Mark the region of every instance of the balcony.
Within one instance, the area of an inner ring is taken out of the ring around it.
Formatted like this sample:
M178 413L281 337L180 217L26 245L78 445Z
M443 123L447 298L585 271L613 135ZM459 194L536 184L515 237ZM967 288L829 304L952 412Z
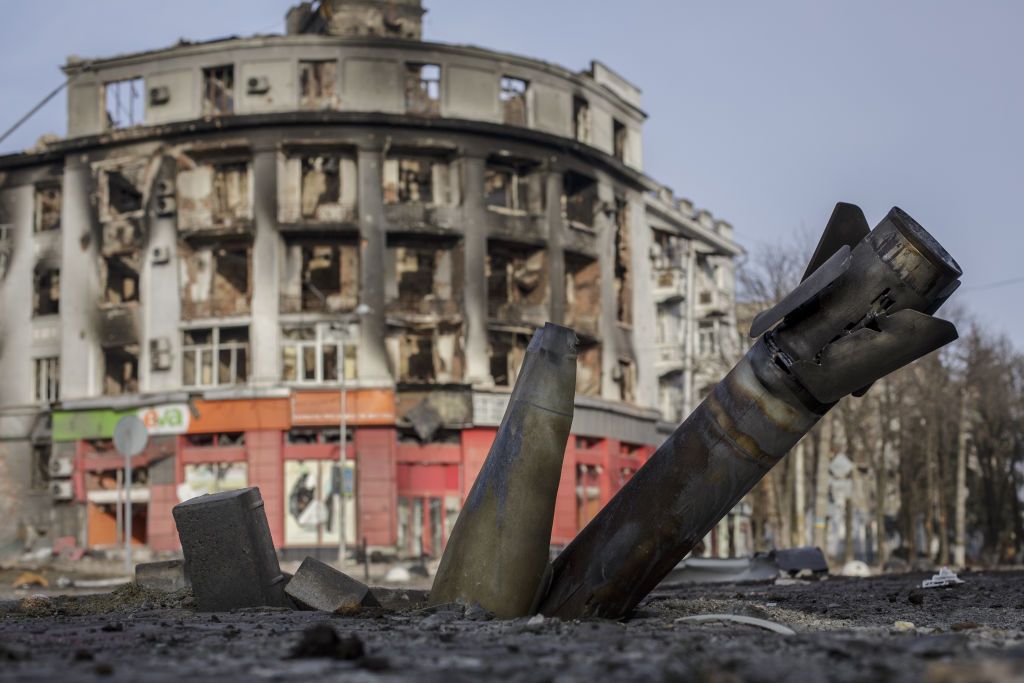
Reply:
M488 231L491 237L503 238L518 241L536 241L545 239L547 235L546 215L533 213L500 207L489 206L488 211Z
M685 364L684 341L681 339L675 341L658 343L654 348L654 366L655 372L659 375L674 371L683 369Z
M687 291L687 279L685 270L677 268L653 270L652 296L656 302L680 298L685 298Z
M459 223L458 216L459 210L453 206L419 202L403 202L384 205L384 218L389 230L404 232L449 232L454 230Z

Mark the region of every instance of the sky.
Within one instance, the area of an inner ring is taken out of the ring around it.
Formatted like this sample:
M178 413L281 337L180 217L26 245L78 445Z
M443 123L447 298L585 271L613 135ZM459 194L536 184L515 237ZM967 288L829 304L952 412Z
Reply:
M512 4L478 0L426 0L425 39L513 52L582 71L596 58L640 87L648 119L644 131L644 163L647 174L734 225L737 239L750 253L767 244L793 242L795 233L821 231L836 201L859 203L873 227L894 204L906 210L942 242L964 268L963 289L953 298L989 330L1006 334L1024 350L1024 227L1018 199L1024 189L1024 45L1018 34L1024 22L1024 3L1007 0L859 0L855 2L816 0L735 0L728 2L673 0L518 0ZM27 2L1 2L0 41L7 65L0 74L0 128L5 129L63 81L59 67L69 55L97 57L169 46L178 40L282 32L289 0L110 0ZM66 133L63 92L0 146L0 154L26 149L43 133Z

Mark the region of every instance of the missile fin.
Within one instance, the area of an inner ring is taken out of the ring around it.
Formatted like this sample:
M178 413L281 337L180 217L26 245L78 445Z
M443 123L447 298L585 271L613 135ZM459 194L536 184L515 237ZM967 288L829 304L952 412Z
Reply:
M851 260L851 248L847 245L841 245L837 251L799 284L785 297L773 307L759 313L754 319L749 332L751 338L757 338L787 316L811 301L822 291L840 277L849 268Z
M843 202L837 203L804 273L802 280L806 279L837 251L844 245L852 249L870 232L870 228L862 211L857 205Z

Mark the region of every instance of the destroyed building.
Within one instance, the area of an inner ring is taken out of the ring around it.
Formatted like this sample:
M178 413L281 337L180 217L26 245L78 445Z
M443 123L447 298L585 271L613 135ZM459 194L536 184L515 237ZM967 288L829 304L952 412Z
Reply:
M99 547L116 544L121 460L110 440L119 416L138 413L149 427L149 446L133 460L133 541L160 551L179 547L169 510L190 495L260 486L274 541L287 557L336 553L340 538L389 553L438 556L493 440L532 331L547 320L574 328L580 337L575 415L559 489L552 543L565 544L639 467L736 357L732 228L644 175L641 155L644 114L639 89L598 61L578 73L542 61L478 48L422 41L420 1L324 0L291 8L285 34L195 42L112 58L68 59L68 134L29 152L0 157L0 507L3 544L22 528ZM345 469L335 466L346 443Z

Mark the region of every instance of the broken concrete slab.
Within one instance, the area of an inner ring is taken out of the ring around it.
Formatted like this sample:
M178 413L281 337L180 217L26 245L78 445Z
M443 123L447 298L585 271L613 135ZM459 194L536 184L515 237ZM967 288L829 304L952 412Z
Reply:
M170 593L188 587L190 584L187 578L183 559L170 560L136 564L135 571L135 583L141 587L152 590Z
M318 610L341 614L353 614L365 607L380 607L380 604L365 584L326 564L308 556L285 587L286 594L301 605Z
M249 488L201 496L178 504L172 511L184 554L188 578L192 585L197 611L218 611L261 606L290 607L284 591L286 579L280 568L263 505L259 488Z

